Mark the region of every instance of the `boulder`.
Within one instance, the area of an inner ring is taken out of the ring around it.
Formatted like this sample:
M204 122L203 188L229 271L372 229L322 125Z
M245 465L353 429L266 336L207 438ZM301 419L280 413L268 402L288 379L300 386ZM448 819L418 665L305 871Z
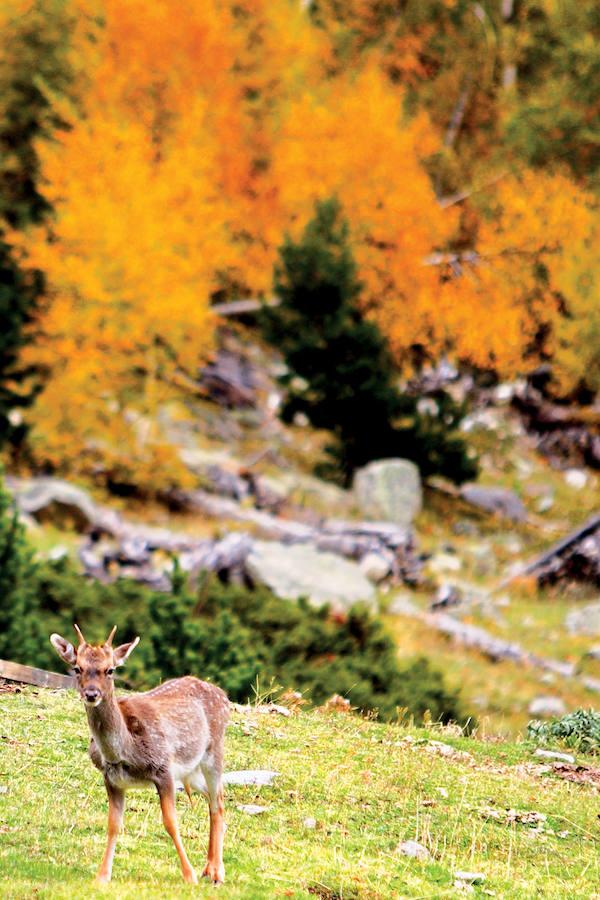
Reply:
M372 582L376 584L382 581L390 575L393 569L394 563L394 555L389 551L375 552L370 550L360 561L359 566L364 575Z
M566 706L564 702L560 697L550 696L538 696L531 701L528 708L528 713L533 716L541 718L550 718L563 716L566 712Z
M520 498L512 491L502 488L484 487L471 483L463 486L460 491L461 498L472 505L493 513L499 514L517 522L525 521L527 517L526 510Z
M422 508L422 487L418 468L413 462L403 459L386 459L373 462L355 472L353 486L353 492L360 511L367 519L388 521L405 526L409 525Z
M592 636L600 635L600 602L595 602L572 610L566 616L565 623L568 631L573 634L587 635Z
M292 600L305 597L314 605L319 606L329 602L334 609L343 610L358 602L365 602L373 607L375 598L373 586L362 572L358 564L327 552L322 552L307 544L286 545L265 541L254 541L252 550L246 561L246 572L252 581L266 586L280 597Z

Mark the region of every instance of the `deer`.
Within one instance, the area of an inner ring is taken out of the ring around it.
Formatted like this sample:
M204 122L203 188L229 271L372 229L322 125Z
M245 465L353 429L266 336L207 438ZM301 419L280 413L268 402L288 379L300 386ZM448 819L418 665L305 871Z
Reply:
M72 668L77 688L84 704L91 736L89 752L92 762L102 773L108 797L108 828L106 848L96 877L98 883L108 883L111 879L116 843L123 821L126 791L135 787L154 786L158 793L164 826L174 844L179 857L183 879L195 885L198 880L181 840L175 805L176 782L182 783L191 801L191 790L197 790L208 799L210 823L207 860L202 875L217 885L224 881L223 848L224 827L223 762L224 734L229 714L229 702L226 693L217 686L192 676L186 676L169 680L149 691L121 697L115 697L114 671L124 664L139 642L139 638L113 648L112 643L116 630L116 625L102 645L94 645L86 641L79 627L74 625L79 642L77 647L55 632L49 638L58 655Z

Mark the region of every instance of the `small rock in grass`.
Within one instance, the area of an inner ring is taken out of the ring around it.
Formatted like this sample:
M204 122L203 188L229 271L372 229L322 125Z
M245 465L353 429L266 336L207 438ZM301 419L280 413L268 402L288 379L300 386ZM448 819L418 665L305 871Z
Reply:
M250 815L258 815L268 811L269 807L255 804L241 804L236 807L240 811Z
M242 770L225 773L224 780L227 785L241 785L268 786L272 784L274 779L280 774L278 772L269 770Z
M570 754L546 750L539 748L535 750L535 756L540 757L547 758L564 762L571 763L575 763L575 757Z
M564 474L565 481L568 486L576 490L581 490L587 485L588 479L587 473L581 469L572 468L566 470Z
M400 853L409 857L424 861L431 859L430 853L425 846L416 841L408 840L399 844L397 849Z
M303 820L303 826L308 829L315 829L316 827L316 819L311 817L308 817Z
M458 871L453 874L456 881L471 885L476 884L480 884L484 882L486 876L482 873L463 871Z
M544 513L548 511L553 507L554 501L552 496L547 495L540 498L537 502L536 507L536 511L539 513Z

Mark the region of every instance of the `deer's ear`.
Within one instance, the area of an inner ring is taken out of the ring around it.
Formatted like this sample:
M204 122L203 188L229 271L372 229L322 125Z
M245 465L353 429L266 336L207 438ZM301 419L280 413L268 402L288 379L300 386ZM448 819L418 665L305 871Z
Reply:
M72 644L58 634L54 633L50 636L50 640L54 648L60 657L69 665L74 665L76 661L76 653Z
M114 665L119 666L124 664L131 653L139 642L140 638L136 637L132 642L121 645L114 649L113 653Z

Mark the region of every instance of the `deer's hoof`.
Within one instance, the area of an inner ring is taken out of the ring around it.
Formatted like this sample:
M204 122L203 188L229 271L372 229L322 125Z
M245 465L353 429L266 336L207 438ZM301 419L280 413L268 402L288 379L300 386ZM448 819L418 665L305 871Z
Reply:
M213 884L220 884L224 882L225 878L225 872L223 864L215 864L211 862L207 862L201 877L209 879Z
M193 868L188 871L183 873L183 877L186 882L192 884L198 884L198 879L196 873Z
M106 884L110 883L111 879L111 873L101 873L99 872L95 879L95 883L100 885L101 884Z

